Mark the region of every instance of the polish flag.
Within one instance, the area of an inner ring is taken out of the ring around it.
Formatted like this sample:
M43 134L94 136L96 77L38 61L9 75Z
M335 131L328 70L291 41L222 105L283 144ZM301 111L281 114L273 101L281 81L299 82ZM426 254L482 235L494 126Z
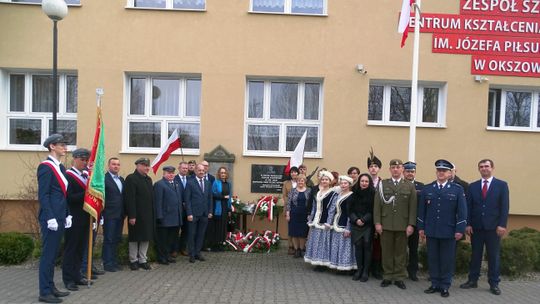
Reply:
M177 129L176 128L169 138L166 145L163 147L157 156L154 160L151 165L151 166L154 173L155 175L160 165L168 159L172 152L176 150L181 147L181 143L180 139L178 135Z
M305 146L305 143L307 135L307 130L306 130L297 145L290 160L289 160L285 169L285 175L289 175L290 168L293 167L299 167L303 162L303 158Z
M403 0L402 7L399 19L398 32L398 33L402 33L401 48L403 48L405 44L405 42L408 36L408 30L411 11L411 7L415 2L415 0Z

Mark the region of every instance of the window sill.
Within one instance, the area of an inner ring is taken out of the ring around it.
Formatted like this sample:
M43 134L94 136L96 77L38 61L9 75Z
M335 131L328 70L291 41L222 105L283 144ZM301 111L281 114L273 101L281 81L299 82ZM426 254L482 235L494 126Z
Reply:
M280 152L274 152L254 151L244 151L242 156L251 157L262 157L283 158L289 158L291 157L293 153L291 152L284 153ZM313 159L322 159L322 155L313 153L309 154L306 151L306 154L304 154L304 158Z
M39 3L33 3L15 2L7 2L0 0L0 4L5 4L22 5L40 6L43 4ZM72 7L82 7L82 4L67 4L67 6L71 8Z
M409 128L410 127L410 123L401 123L397 122L393 123L374 121L368 121L367 125L370 126L374 126L379 127L377 126L384 127L405 127ZM447 128L447 126L443 124L428 124L422 123L424 124L417 124L416 127L419 128L428 128L443 129Z
M511 132L520 132L539 133L540 131L540 129L522 128L517 128L499 127L486 127L487 132L488 131Z
M138 149L130 148L131 149L126 149L119 152L121 154L152 154L156 155L158 154L160 150L158 149L142 148ZM173 151L171 155L182 156L180 155L199 156L200 154L200 149L183 149L183 153L179 148L177 151Z
M197 12L205 12L207 11L205 7L205 9L193 9L173 8L161 8L141 7L134 7L126 6L125 9L132 10L140 10L159 11L170 11Z
M41 145L10 145L4 147L0 149L0 151L13 152L48 152L48 150ZM76 149L78 147L75 145L69 145L68 144L67 149L69 153Z
M276 12L272 12L252 11L248 11L249 14L253 14L272 15L276 15L295 16L299 16L318 17L328 17L328 14L317 14L297 13L292 13Z

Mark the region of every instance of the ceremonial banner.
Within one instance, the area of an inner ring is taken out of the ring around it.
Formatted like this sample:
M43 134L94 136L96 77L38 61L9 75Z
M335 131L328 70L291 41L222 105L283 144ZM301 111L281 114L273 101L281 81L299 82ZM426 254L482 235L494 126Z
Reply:
M90 158L88 164L90 170L90 174L84 200L84 204L83 209L98 221L104 207L105 197L105 159L104 132L102 118L101 109L98 105L97 116L97 124Z

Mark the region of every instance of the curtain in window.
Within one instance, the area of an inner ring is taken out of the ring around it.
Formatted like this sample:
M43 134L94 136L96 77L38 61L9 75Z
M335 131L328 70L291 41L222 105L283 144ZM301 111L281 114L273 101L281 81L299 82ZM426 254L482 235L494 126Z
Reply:
M324 0L292 0L292 13L316 14L322 14L324 11Z
M174 0L173 5L174 8L193 9L204 9L205 7L205 0Z
M145 105L145 78L133 78L131 79L130 102L130 114L135 115L144 115Z
M257 125L248 125L248 150L261 151L279 151L279 126Z
M306 83L305 86L304 114L304 119L311 120L319 120L319 100L320 84L314 84Z
M201 87L201 79L188 79L186 82L186 116L199 117L200 115L200 109Z
M298 83L287 83L271 82L271 95L270 114L270 118L281 119L297 119L298 87Z
M24 112L25 85L25 75L10 75L10 106L9 110L12 112Z
M168 137L173 133L175 129L178 129L178 133L181 141L182 148L190 149L199 149L199 145L200 125L197 123L169 123L168 128Z
M52 76L48 75L40 75L32 77L32 112L52 112L53 108L52 97Z
M179 116L179 107L180 85L179 80L171 79L153 79L152 94L152 115L165 116Z
M66 79L67 83L66 102L66 112L69 113L77 113L78 88L78 80L77 76L67 76Z
M249 97L248 106L248 118L263 118L264 100L264 82L260 81L248 81L248 99Z
M284 12L284 4L285 0L252 0L253 4L253 11L272 12Z

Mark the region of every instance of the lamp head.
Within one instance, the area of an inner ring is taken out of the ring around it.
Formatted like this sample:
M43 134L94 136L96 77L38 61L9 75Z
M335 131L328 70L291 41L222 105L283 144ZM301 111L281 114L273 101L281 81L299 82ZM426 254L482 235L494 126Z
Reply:
M68 13L68 8L66 2L63 0L43 0L42 3L42 9L45 14L51 19L54 21L59 21L66 17Z

